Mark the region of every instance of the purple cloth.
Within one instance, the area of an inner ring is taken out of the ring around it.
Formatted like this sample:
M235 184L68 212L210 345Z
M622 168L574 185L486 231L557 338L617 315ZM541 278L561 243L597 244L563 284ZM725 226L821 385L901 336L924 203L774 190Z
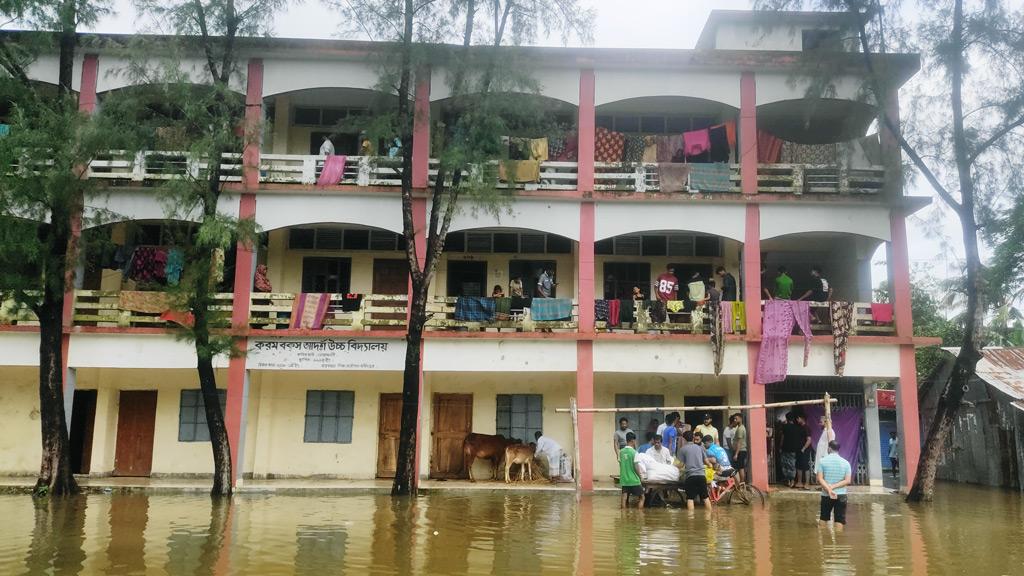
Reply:
M839 454L850 463L852 470L856 470L859 456L860 444L860 432L862 424L863 412L856 408L833 409L831 414L833 430L835 434L835 439L840 445ZM812 446L816 446L823 432L819 421L824 414L824 407L820 405L805 406L804 412L811 436ZM823 458L824 454L816 454L815 459Z
M729 301L722 301L720 304L720 315L723 328L723 333L733 333L733 327L734 323L733 314L733 302Z
M685 156L690 157L700 155L710 150L710 131L706 128L700 130L683 132L684 148Z
M317 186L331 186L339 184L343 177L346 160L346 156L340 156L332 155L325 158L324 165L320 176L317 182Z
M807 366L811 340L810 317L809 303L805 301L776 300L765 301L762 341L759 352L755 382L761 384L768 384L785 380L788 368L788 341L795 324L799 327L804 337L804 366Z

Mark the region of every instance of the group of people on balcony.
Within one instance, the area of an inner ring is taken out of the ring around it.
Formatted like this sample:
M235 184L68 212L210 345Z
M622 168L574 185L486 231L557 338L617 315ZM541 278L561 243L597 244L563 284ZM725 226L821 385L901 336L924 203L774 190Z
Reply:
M463 296L457 297L454 313L454 320L465 322L483 322L504 321L522 317L528 309L531 320L541 322L566 321L572 319L572 300L567 298L555 298L554 293L557 283L552 267L544 267L540 271L531 294L525 295L523 277L512 278L509 283L508 296L500 284L493 286L491 297ZM545 327L542 331L550 330Z

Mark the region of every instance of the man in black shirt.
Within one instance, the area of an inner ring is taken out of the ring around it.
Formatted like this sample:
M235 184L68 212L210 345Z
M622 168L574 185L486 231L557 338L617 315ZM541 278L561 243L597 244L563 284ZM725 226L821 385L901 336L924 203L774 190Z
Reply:
M737 301L737 284L734 276L723 267L719 266L716 271L716 274L721 278L722 286L721 290L722 294L722 301Z
M804 488L797 484L797 476L801 472L798 468L799 455L807 450L810 444L809 436L805 427L799 425L793 412L787 412L786 417L786 423L783 427L781 445L781 457L783 477L789 487ZM803 479L806 483L806 472Z
M812 266L811 271L812 281L811 288L796 300L807 300L818 303L827 303L831 302L833 291L828 281L824 276L820 266ZM827 306L823 308L814 308L814 314L817 322L821 324L829 324L829 308Z

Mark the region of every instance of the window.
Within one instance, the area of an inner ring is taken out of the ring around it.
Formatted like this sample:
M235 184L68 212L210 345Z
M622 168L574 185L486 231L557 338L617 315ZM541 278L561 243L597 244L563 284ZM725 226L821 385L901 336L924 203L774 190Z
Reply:
M514 438L528 443L534 440L534 433L543 430L542 409L542 394L498 394L497 399L496 422L496 433L508 438Z
M354 391L330 391L308 390L306 397L306 404L304 438L304 443L351 443L354 411Z
M313 126L320 125L320 109L316 108L296 107L294 110L294 125L311 125Z
M210 440L205 408L201 390L197 389L181 390L180 401L178 442L205 442ZM226 404L226 390L217 390L221 409L223 415Z
M444 248L444 252L463 253L507 253L530 254L570 254L572 250L572 240L557 235L540 233L527 233L473 231L469 232L452 232L446 236Z
M677 256L720 257L722 253L722 243L720 237L705 235L671 234L652 234L640 236L630 235L618 236L611 239L602 240L595 243L595 253L606 255L635 256Z
M618 422L623 417L629 419L629 426L637 435L638 443L643 442L643 433L647 430L647 425L652 419L656 419L661 423L664 418L664 413L660 411L648 411L646 412L617 412L615 416L615 429L618 429ZM615 400L616 408L658 407L664 405L664 395L624 394L615 394Z
M700 257L716 257L721 256L721 243L719 237L709 236L695 236L695 242L694 255Z
M351 262L348 258L312 257L303 258L302 275L302 292L313 293L348 293L351 279Z
M389 231L381 230L330 228L294 228L289 230L289 248L293 250L328 250L332 251L349 250L366 250L385 251L404 250L404 238L400 235Z
M646 298L649 294L652 282L651 275L651 266L647 263L609 262L604 264L604 299L613 299L630 298L634 286L639 287Z

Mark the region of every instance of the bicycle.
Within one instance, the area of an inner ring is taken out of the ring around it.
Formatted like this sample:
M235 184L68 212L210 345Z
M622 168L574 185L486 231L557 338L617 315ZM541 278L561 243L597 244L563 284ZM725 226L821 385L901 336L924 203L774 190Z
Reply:
M709 491L709 496L713 504L723 503L724 504L730 504L734 497L742 504L749 505L753 502L758 501L763 507L765 504L765 496L764 492L752 485L745 482L737 482L735 475L735 470L731 470L731 472L725 480L725 486L716 486Z

